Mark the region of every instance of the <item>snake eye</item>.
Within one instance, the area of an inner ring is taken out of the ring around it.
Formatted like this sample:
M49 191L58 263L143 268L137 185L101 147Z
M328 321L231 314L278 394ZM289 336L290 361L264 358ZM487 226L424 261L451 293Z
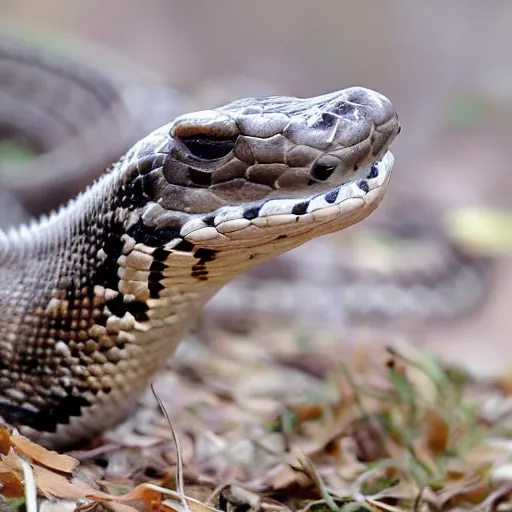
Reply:
M193 136L187 136L180 139L194 157L204 160L217 160L229 154L233 150L237 137L221 138L205 135L195 135Z

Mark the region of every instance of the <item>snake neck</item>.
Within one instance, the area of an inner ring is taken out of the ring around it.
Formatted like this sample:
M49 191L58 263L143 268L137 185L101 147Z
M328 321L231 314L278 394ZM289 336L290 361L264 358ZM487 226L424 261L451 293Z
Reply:
M220 250L207 249L181 239L178 232L145 227L136 204L128 204L133 198L132 184L124 182L119 170L106 174L78 198L56 213L29 226L7 234L0 232L0 309L3 313L0 323L0 416L43 444L62 445L101 431L119 421L134 406L134 400L147 386L150 376L163 366L211 296L236 274L259 262L299 244L301 240L286 239L274 241L271 245L239 244ZM117 413L105 416L105 408Z
M7 234L0 233L0 363L0 414L9 424L20 425L33 437L49 444L56 438L61 442L91 435L91 426L98 432L119 420L134 405L134 399L146 386L150 375L163 365L206 301L221 285L205 279L205 265L212 256L203 250L198 252L186 242L171 252L161 249L164 234L145 231L134 221L135 211L122 206L131 190L116 171L105 175L83 194L60 211L32 225ZM106 405L117 414L105 415ZM65 426L65 438L60 431Z

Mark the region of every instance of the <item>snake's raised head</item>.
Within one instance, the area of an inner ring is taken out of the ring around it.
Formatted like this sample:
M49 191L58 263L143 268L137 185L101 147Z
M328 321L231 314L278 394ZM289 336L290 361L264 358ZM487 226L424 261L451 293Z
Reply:
M377 206L387 186L394 159L387 148L399 131L399 123L393 107L386 97L358 86L338 92L308 99L275 97L239 100L223 107L184 115L154 133L137 145L127 159L137 170L147 200L143 206L142 221L145 226L178 231L181 237L193 243L218 247L235 241L262 241L286 234L291 237L298 235L306 239L322 233L341 229L365 217Z

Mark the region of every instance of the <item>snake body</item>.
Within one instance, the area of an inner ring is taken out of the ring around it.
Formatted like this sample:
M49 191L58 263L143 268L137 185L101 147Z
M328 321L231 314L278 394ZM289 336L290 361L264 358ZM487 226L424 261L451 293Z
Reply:
M143 138L93 184L57 212L0 235L0 412L6 421L40 443L57 448L90 437L118 423L127 415L155 372L161 369L206 303L225 283L254 265L293 248L317 236L337 231L360 221L377 207L388 185L394 157L387 149L400 129L396 114L388 99L368 89L357 87L313 98L275 97L244 99L219 108L180 116Z

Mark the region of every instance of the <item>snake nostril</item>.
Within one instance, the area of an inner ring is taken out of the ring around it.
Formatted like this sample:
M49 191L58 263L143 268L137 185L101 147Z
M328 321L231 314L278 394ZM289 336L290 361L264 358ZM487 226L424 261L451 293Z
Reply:
M332 127L336 125L336 117L334 116L330 113L326 113L324 112L316 122L314 126L315 128L326 129L332 128Z

